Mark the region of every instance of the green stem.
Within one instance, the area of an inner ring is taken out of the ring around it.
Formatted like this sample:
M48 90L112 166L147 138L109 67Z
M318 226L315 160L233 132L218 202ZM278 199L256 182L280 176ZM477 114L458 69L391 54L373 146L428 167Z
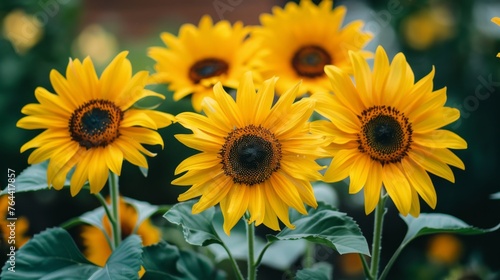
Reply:
M120 199L119 195L119 191L118 176L112 172L110 172L109 177L110 196L111 200L111 210L113 218L114 219L110 219L112 230L114 248L118 247L121 241L121 231L119 207Z
M236 275L236 278L239 280L244 280L244 277L239 268L236 261L232 255L228 247L223 243L221 244L226 251L231 262L232 267Z
M305 253L303 264L304 268L311 268L313 265L315 261L314 256L315 248L315 244L311 242L307 242L306 244L306 248Z
M380 259L382 238L383 220L385 213L385 206L386 196L382 194L376 207L374 221L374 227L372 247L372 256L370 268L371 269L370 274L373 279L378 279L378 272Z
M246 227L247 231L248 253L248 261L247 259L248 268L247 275L248 275L247 279L250 280L256 280L256 270L257 266L255 265L254 250L255 226L253 222L249 224L246 220L245 222L247 225ZM249 215L245 215L246 218Z
M374 280L374 279L371 274L370 269L366 260L366 259L363 254L358 254L361 260L364 272L365 275L368 280Z
M265 252L269 247L269 246L274 243L268 242L261 251L255 263L256 268L257 267L259 266L261 262Z
M405 246L403 244L399 246L399 247L395 252L391 258L388 263L383 270L379 279L382 280L386 278L392 266Z
M104 209L106 215L110 221L110 223L114 223L114 218L108 206L108 204L105 199L102 195L101 193L96 193L95 195L98 200ZM114 249L114 244L111 240L108 233L104 230L103 232L110 247L110 248Z

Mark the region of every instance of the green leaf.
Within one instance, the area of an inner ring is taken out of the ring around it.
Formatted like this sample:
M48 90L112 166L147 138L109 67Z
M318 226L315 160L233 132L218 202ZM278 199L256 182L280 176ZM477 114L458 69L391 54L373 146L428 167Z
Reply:
M138 273L141 267L142 243L141 238L137 235L133 234L124 239L108 259L105 266L94 274L88 279L93 280L99 279L120 280L139 279Z
M320 263L315 263L311 268L307 268L297 271L296 278L294 279L299 280L327 280L332 279L332 274L333 270L332 266L328 263L324 262L318 262Z
M200 246L206 246L213 243L222 244L222 242L216 231L212 225L215 211L213 207L210 208L198 214L192 214L192 207L196 201L189 201L175 204L163 217L172 223L182 226L185 240L191 245Z
M142 278L144 280L156 280L173 279L177 280L208 279L206 280L215 279L213 280L225 279L225 276L222 271L217 270L209 260L204 256L191 251L183 251L174 246L163 241L159 243L148 247L144 247L143 254L143 266L146 271Z
M16 193L33 191L44 190L50 189L47 183L47 173L48 161L44 161L44 162L37 164L32 165L23 170L15 179L15 189ZM64 186L69 187L70 183L70 179L74 169L72 169L68 174ZM1 195L5 194L9 191L7 186L0 194ZM88 184L83 185L84 190L89 188Z
M303 240L291 240L289 241L285 241L277 242L267 249L260 263L279 270L288 269L305 251L307 241ZM221 211L216 209L213 222L213 226L220 238L231 252L232 255L235 259L247 261L248 257L248 246L246 236L246 229L245 222L242 218L231 230L231 235L227 236L223 230L223 217ZM226 259L230 259L225 249L217 244L206 246L214 255L216 262L220 262ZM262 251L266 244L265 240L258 236L255 236L254 243L255 251L257 255ZM286 251L286 255L282 253Z
M30 279L37 280L41 279L45 280L52 279L87 279L100 268L87 260L81 253L68 232L61 228L52 228L35 235L35 236L15 253L15 272L9 271L11 264L7 261L2 270L1 279L6 280L19 280Z
M423 235L439 233L451 233L469 235L483 234L494 231L500 228L500 224L490 229L480 229L467 224L461 220L450 215L438 213L421 213L417 219L409 215L406 217L400 215L403 220L408 226L408 231L402 243L402 247L412 240Z
M290 221L297 227L293 230L285 228L276 235L267 235L268 242L274 242L280 240L290 240L303 239L330 247L337 251L339 254L354 253L360 253L365 255L369 255L368 244L359 227L352 218L343 213L339 212L330 206L320 202L317 209L309 208L308 215L304 215L292 210L290 212Z

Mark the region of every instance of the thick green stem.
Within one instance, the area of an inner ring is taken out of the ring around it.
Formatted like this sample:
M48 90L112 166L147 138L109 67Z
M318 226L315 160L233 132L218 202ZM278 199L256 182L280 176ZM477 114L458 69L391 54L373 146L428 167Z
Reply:
M303 264L304 268L311 268L315 262L314 254L315 252L315 244L311 242L307 242L306 244L306 248L305 253Z
M118 176L112 172L110 172L109 177L110 198L111 200L111 210L113 218L114 219L110 219L112 231L113 242L114 248L118 247L121 241L121 229L119 207L120 199L119 195L119 191Z
M256 280L256 271L257 267L255 264L254 252L255 248L254 244L255 234L255 226L253 222L249 223L245 221L247 225L246 229L247 229L248 254L248 261L247 259L248 264L247 279L250 280Z
M372 256L370 268L371 269L370 273L373 279L378 279L378 273L381 251L383 221L385 213L385 204L386 196L382 194L375 211L374 224L374 229L372 245Z

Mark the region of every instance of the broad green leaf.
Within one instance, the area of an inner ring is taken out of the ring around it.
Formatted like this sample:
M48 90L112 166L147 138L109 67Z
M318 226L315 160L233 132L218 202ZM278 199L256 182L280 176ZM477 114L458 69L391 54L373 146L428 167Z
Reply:
M278 241L267 249L260 263L279 270L286 270L304 253L307 241L303 240ZM216 210L213 223L213 226L221 239L230 251L233 257L238 260L248 260L248 246L246 236L246 229L245 222L242 218L231 230L231 235L227 236L223 230L223 217L220 210ZM214 254L215 261L218 262L229 258L225 249L217 244L213 244L206 247ZM257 255L264 249L266 242L263 238L255 235L254 243L256 255Z
M109 236L103 225L103 218L105 214L105 210L102 206L90 211L83 214L79 217L74 218L67 222L62 225L63 228L69 228L83 224L86 224L94 226L100 229L108 240L109 243L110 241Z
M225 279L223 272L217 270L209 260L204 256L192 251L183 251L174 246L163 241L157 244L143 248L143 266L146 272L141 279L144 280L160 280L169 279L182 280L201 279L214 280Z
M469 235L483 234L494 231L500 228L500 224L490 229L482 229L471 226L459 219L450 215L438 213L421 213L417 219L409 215L406 217L400 215L403 220L408 226L408 231L402 243L402 247L412 240L423 235L439 233L451 233Z
M215 210L212 207L198 214L192 214L191 209L195 202L194 200L175 204L169 211L165 213L163 217L172 223L182 226L185 240L190 244L197 246L204 246L215 243L222 244L221 240L214 228L212 224Z
M141 267L142 243L141 238L137 235L133 234L124 239L108 259L105 266L93 274L89 279L94 280L108 279L111 280L124 280L139 279L138 273Z
M6 280L18 280L31 279L35 280L64 279L87 279L100 268L87 260L81 253L68 232L61 228L51 228L36 235L15 253L15 272L9 271L10 263L7 261L2 270L1 279Z
M275 235L267 235L268 242L274 242L280 240L290 240L303 239L320 244L323 244L332 248L340 254L353 253L358 253L370 255L367 242L362 233L359 227L352 218L343 213L339 212L330 206L320 202L317 209L310 208L307 215L303 215L292 210L290 212L290 221L297 227L293 230L285 227L282 231Z
M33 191L44 190L50 189L47 183L47 173L48 161L46 161L41 163L32 165L23 170L20 174L16 174L15 182L14 184L16 193ZM70 182L69 180L74 170L71 170L68 174L67 178L64 185L65 187L69 187ZM1 195L8 193L8 187L7 186L0 194ZM88 184L83 185L84 190L89 188Z
M297 271L295 280L328 280L332 279L332 274L333 270L332 266L328 263L324 262L318 262L320 263L315 263L311 268L307 268Z

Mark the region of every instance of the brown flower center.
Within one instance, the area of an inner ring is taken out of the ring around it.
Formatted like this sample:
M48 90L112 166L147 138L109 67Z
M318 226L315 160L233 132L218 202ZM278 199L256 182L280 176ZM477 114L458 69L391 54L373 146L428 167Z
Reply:
M292 59L292 66L296 73L300 76L311 78L319 77L324 75L324 69L325 65L332 64L332 59L328 52L324 48L313 45L305 46L299 49L294 55Z
M373 106L363 111L358 117L362 124L361 131L358 135L358 149L362 152L367 154L374 160L378 161L382 164L400 162L411 148L412 138L412 129L411 124L406 116L393 107L387 106Z
M197 84L203 79L221 75L227 73L229 66L226 62L220 59L214 58L208 58L195 62L197 63L193 64L189 70L189 77L193 83Z
M96 99L85 103L74 111L69 121L69 129L72 139L87 149L98 147L104 147L111 143L120 135L119 131L120 123L123 118L123 113L120 108L110 101L106 100Z
M234 183L253 185L261 183L267 180L272 174L280 168L281 152L281 145L272 132L260 126L249 125L243 128L238 128L230 132L225 139L225 142L220 152L224 173L228 176L232 177Z

